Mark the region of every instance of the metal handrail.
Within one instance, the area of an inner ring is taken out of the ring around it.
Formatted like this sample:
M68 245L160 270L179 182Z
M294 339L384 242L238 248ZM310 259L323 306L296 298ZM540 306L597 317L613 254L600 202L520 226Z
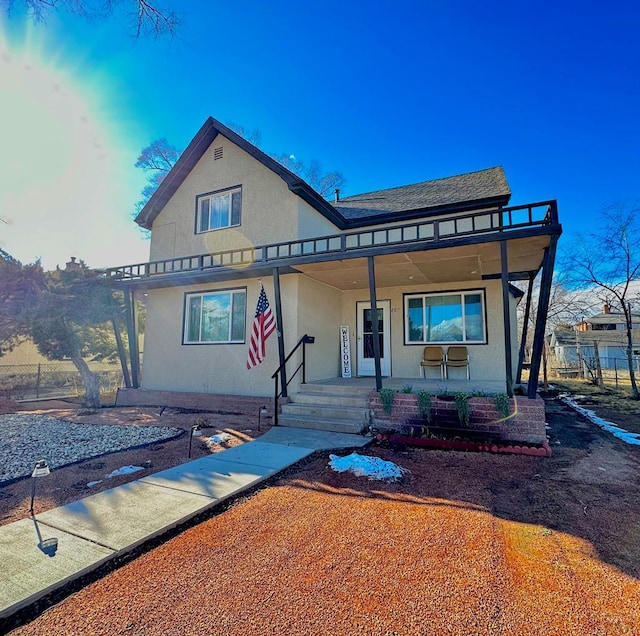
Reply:
M421 220L416 222L384 227L377 227L324 236L202 254L121 266L106 269L106 277L118 280L136 280L174 274L203 271L224 267L241 267L257 264L275 263L279 260L329 254L347 254L374 247L421 242L445 243L451 239L497 232L505 233L514 230L555 225L558 221L556 201L546 201L507 208L497 208L456 216L447 216Z
M278 399L282 396L287 397L286 389L298 372L302 369L302 384L306 384L306 344L310 344L314 342L315 338L305 333L287 356L284 361L276 370L271 377L274 381L274 408L273 425L278 426ZM302 361L290 377L288 381L286 378L286 365L289 360L302 344ZM279 379L280 375L284 370L283 384L282 391L279 390Z

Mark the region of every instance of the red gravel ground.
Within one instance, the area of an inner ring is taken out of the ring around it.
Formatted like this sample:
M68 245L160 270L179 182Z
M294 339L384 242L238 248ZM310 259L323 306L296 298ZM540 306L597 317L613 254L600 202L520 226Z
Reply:
M615 440L555 401L549 405L552 459L407 449L373 448L363 451L393 461L411 471L403 483L386 484L329 470L327 453L321 453L281 476L278 481L117 569L15 631L12 635L205 635L320 634L587 635L640 634L640 489L637 483L640 449Z

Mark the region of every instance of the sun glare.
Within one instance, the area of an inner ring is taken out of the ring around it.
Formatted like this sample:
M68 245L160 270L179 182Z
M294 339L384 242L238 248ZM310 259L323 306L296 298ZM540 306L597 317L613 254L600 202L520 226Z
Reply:
M116 214L122 213L118 206L133 206L135 199L126 201L131 194L122 192L122 179L118 179L122 149L116 142L116 135L100 103L108 100L96 93L97 78L87 77L86 69L82 74L82 83L73 67L64 68L62 55L52 56L45 52L46 44L37 44L30 30L20 45L11 42L0 24L0 179L0 217L5 222L0 231L0 246L26 262L42 256L45 267L52 267L74 254L97 266L96 254L86 252L89 236L107 231Z

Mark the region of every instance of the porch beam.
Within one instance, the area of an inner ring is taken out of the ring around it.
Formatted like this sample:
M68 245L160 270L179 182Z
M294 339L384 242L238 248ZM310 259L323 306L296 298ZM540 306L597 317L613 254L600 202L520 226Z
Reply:
M132 388L139 388L139 372L140 366L139 361L137 319L136 303L134 290L127 290L124 294L127 324L127 333L131 366L131 380Z
M544 337L549 306L554 265L557 241L557 237L553 236L549 246L545 251L537 310L532 351L532 356L528 386L528 397L532 399L535 398L537 392L538 378L544 345Z
M287 386L286 363L286 358L284 342L283 323L281 301L281 290L280 283L279 268L275 267L273 270L274 292L275 296L274 300L275 304L279 360L280 372L280 379L282 388L281 393L283 398L288 398ZM273 408L277 410L279 404L275 403Z
M376 384L376 391L379 392L382 387L381 364L381 356L379 338L379 327L375 278L375 271L374 256L368 256L368 263L369 282L370 292L370 301L372 316L372 330L374 357ZM364 340L363 345L364 348Z
M532 271L509 272L509 281L517 281L528 280L532 274L535 276L540 268L536 269L538 270ZM502 279L502 273L498 273L496 274L483 274L481 278L483 280L491 280Z
M501 262L502 298L503 308L504 335L505 353L505 361L506 383L507 395L513 398L513 372L511 342L511 324L510 299L508 273L508 264L507 243L504 239L500 244Z
M535 274L531 273L529 279L523 324L523 328L521 338L517 371L516 384L520 384L522 379L522 372L526 348L528 329L528 323L530 318L530 314L532 295L533 286L535 278Z

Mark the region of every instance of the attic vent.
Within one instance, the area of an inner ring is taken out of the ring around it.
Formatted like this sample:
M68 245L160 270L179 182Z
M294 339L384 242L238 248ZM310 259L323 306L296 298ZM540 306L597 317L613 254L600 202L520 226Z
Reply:
M214 149L214 160L218 160L223 158L223 147L219 147Z

